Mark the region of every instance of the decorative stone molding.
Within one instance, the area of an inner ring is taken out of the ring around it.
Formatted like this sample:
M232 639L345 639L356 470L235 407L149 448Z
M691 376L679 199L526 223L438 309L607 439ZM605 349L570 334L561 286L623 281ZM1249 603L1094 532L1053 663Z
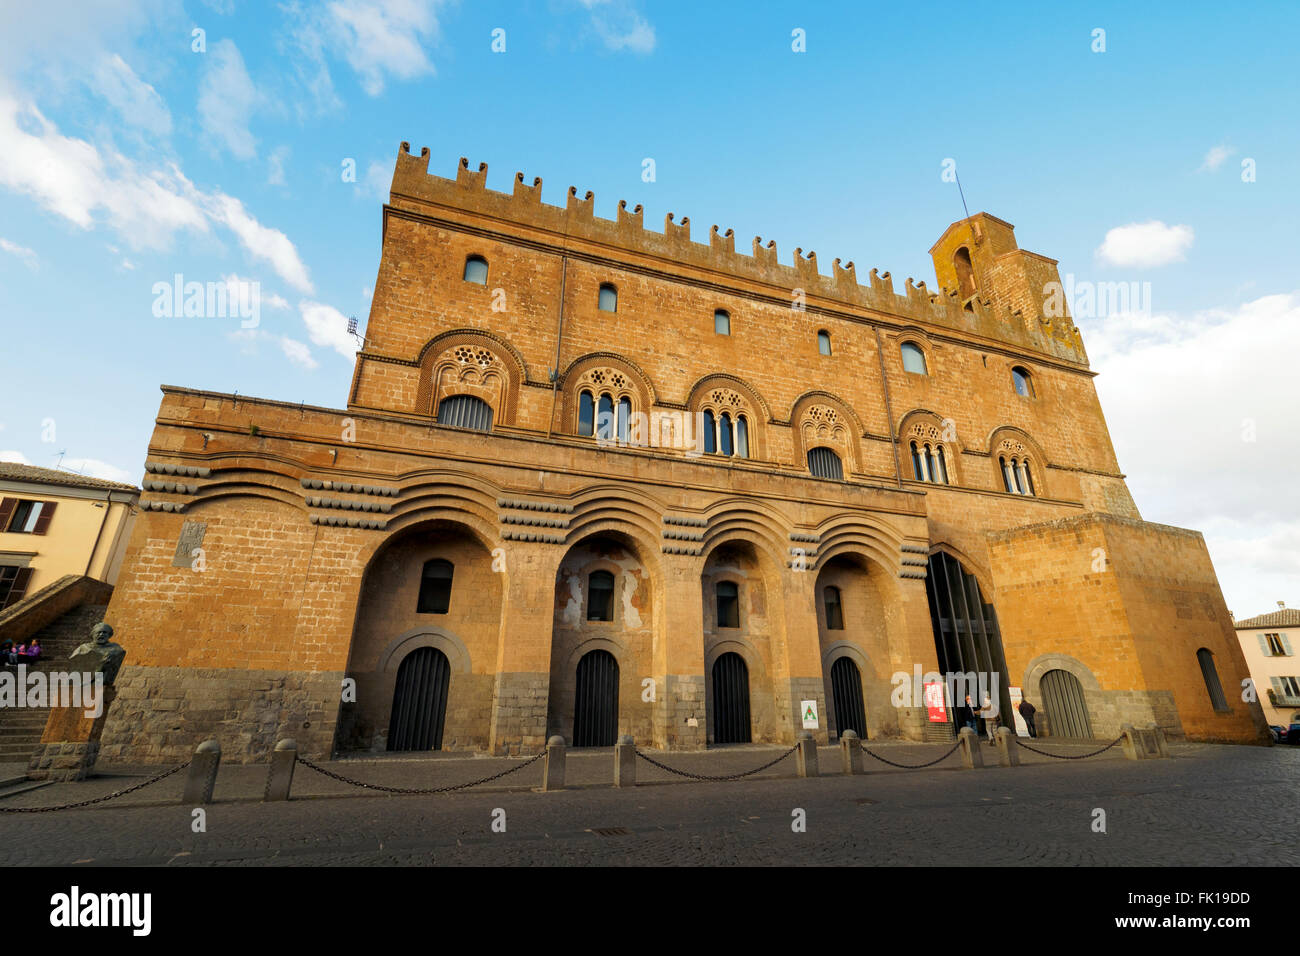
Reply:
M705 518L670 515L665 515L663 518L664 523L670 525L675 525L699 527L707 527L709 521Z
M384 530L386 526L386 519L371 519L340 515L327 515L311 514L308 519L311 524L340 527L359 528L374 530Z
M802 542L818 543L820 540L820 535L797 532L791 532L789 535L790 540Z
M308 496L305 500L309 507L315 507L357 511L390 513L393 505L387 502L369 502Z
M300 480L301 487L316 490L329 490L347 493L357 493L388 497L397 497L400 493L400 488L382 486L366 485L309 478L305 477Z
M552 535L530 532L518 531L511 529L504 529L501 536L505 540L554 544L562 544L565 540L563 536Z
M570 513L574 510L572 504L565 503L532 501L523 499L498 498L496 502L499 507L526 510L549 512Z
M498 519L504 524L510 524L564 529L568 527L569 519L565 518L549 518L524 516L509 514L501 514Z
M180 502L166 502L142 499L138 502L138 506L141 510L180 513L185 510L187 504Z
M186 477L193 477L208 478L211 473L211 468L202 466L195 466L179 465L154 461L145 461L145 472Z
M178 482L166 482L149 479L145 479L142 483L142 490L179 494L193 495L197 493L199 486L195 484L189 484Z
M692 548L687 546L669 545L665 545L661 548L663 553L672 555L701 556L703 548Z
M704 541L704 532L677 531L671 530L663 530L663 537L666 539L692 541Z

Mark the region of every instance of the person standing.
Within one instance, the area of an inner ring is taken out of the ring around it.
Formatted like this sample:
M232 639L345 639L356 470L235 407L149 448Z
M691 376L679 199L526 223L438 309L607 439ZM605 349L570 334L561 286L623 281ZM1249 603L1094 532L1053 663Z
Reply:
M1034 721L1034 716L1036 709L1025 697L1018 706L1018 710L1027 725L1029 736L1036 739L1036 731Z
M984 719L986 732L988 737L988 741L991 745L996 743L996 735L999 724L998 714L998 710L989 697L985 697L984 703L981 709L981 715Z
M976 733L978 733L978 728L976 716L976 711L971 699L970 695L966 695L964 703L958 710L958 718L962 727L969 728Z

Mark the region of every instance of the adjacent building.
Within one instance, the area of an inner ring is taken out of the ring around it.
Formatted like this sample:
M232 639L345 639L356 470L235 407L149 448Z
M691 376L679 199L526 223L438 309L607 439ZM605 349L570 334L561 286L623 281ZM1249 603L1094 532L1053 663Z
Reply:
M931 720L919 687L923 673L982 675L1005 712L1013 685L1034 703L1049 736L1114 739L1123 723L1160 724L1173 737L1248 742L1267 739L1260 708L1236 692L1248 673L1201 534L1142 521L1113 450L1079 331L1061 308L1056 261L1018 247L1011 224L983 212L946 227L931 251L938 285L893 278L795 249L791 265L758 238L747 255L716 225L697 243L689 219L667 216L661 232L644 228L642 207L619 202L615 220L595 216L593 195L570 188L563 208L541 202L541 182L516 175L510 194L486 188L486 165L441 179L403 143L396 162L372 307L343 407L329 408L166 385L146 457L145 495L107 618L128 653L102 742L104 756L170 762L215 735L228 759L260 759L284 736L312 755L351 750L534 752L554 733L578 747L607 745L626 732L648 747L693 748L744 741L789 743L808 724L824 742L851 728L865 738L951 735L951 713Z
M1279 610L1235 622L1235 630L1268 725L1287 727L1293 723L1300 723L1300 662L1293 648L1293 641L1300 643L1300 609L1287 608L1279 601Z

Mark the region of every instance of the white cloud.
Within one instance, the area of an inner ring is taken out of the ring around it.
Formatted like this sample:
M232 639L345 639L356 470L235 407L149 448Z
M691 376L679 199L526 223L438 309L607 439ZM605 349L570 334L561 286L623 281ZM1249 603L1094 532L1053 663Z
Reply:
M34 250L20 245L0 236L0 251L16 256L29 268L33 269L37 268L38 257Z
M0 462L16 463L26 465L31 465L31 462L21 452L14 450L0 450Z
M281 278L300 292L311 293L314 287L292 241L282 232L261 224L238 199L218 191L207 193L194 186L174 163L161 170L148 170L111 149L102 152L86 141L63 136L32 104L20 105L16 99L0 96L0 185L35 198L45 208L87 231L103 221L133 248L169 248L178 229L206 233L213 222L232 231L249 254L270 264Z
M252 160L256 154L256 141L248 127L252 114L262 99L245 68L243 59L234 43L227 38L214 43L204 58L206 69L200 81L197 109L200 121L206 133L238 159Z
M284 163L288 156L290 151L288 146L283 145L276 148L270 155L268 159L268 172L267 185L283 185L285 181L284 176Z
M128 64L117 54L104 54L96 64L89 82L99 96L115 107L122 119L158 137L168 137L172 129L172 120L165 102L153 87L139 78Z
M327 59L331 57L343 59L356 74L364 91L373 97L382 93L388 76L405 81L435 73L425 48L439 37L437 10L446 0L335 0L320 8L313 8L306 12L294 1L285 5L286 14L295 20L291 38L298 51L294 69L321 109L333 109L340 105L334 90Z
M316 369L319 365L312 355L310 350L306 344L286 336L280 338L280 345L286 357L293 363L307 369Z
M387 203L390 197L393 175L393 166L392 162L372 161L368 166L362 181L362 190L364 195L368 195L378 199L381 203Z
M135 483L131 473L111 464L97 459L85 458L64 458L60 466L60 470L69 471L89 477L129 484Z
M248 213L241 201L219 192L207 196L196 191L210 217L231 230L250 254L269 263L279 276L300 292L311 293L313 288L306 266L301 260L294 245L283 232L263 225Z
M1229 607L1241 617L1271 610L1279 598L1300 603L1294 592L1300 569L1300 484L1290 478L1300 470L1300 433L1295 429L1294 356L1300 348L1300 292L1259 298L1228 310L1210 310L1186 316L1165 313L1141 320L1119 315L1082 326L1118 458L1144 518L1204 532Z
M630 0L579 0L589 12L591 25L607 49L617 52L625 50L640 54L651 54L656 45L655 29L636 10Z
M1206 154L1199 171L1215 171L1230 157L1236 153L1236 148L1224 144L1213 146Z
M347 331L348 317L330 306L314 302L304 301L299 303L300 314L308 331L311 342L317 345L332 348L346 359L353 360L358 349L358 343Z
M1134 223L1110 229L1096 252L1099 259L1108 264L1121 267L1155 267L1183 260L1185 251L1192 245L1194 237L1193 229L1186 225L1169 226L1157 219L1144 223Z

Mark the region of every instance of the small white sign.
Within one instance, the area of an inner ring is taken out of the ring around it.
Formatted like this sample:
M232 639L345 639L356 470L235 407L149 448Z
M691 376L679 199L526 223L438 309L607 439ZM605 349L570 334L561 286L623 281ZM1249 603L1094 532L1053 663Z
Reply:
M814 730L819 729L819 723L816 700L803 700L801 704L802 721L803 729L810 730Z

